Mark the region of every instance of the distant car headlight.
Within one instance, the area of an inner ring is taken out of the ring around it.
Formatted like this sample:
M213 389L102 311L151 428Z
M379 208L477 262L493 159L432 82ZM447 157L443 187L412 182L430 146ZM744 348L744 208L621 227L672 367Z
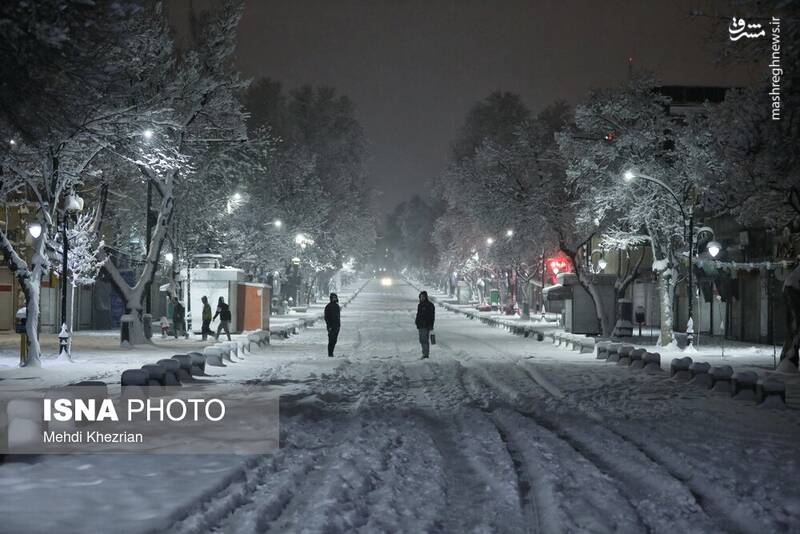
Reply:
M390 286L394 283L393 282L392 278L388 277L383 277L380 282L382 286Z

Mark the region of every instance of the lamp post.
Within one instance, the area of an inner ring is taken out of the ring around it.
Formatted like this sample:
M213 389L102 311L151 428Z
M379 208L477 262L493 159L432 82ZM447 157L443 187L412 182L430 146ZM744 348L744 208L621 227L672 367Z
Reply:
M623 180L629 184L638 178L654 183L668 192L675 202L678 207L683 219L684 234L688 241L689 254L688 255L688 309L687 332L687 342L690 347L693 343L694 332L693 329L693 305L694 295L693 266L694 244L694 203L695 201L693 189L692 201L688 207L688 215L682 203L672 188L662 181L654 177L642 174L631 170L626 170L623 175ZM711 243L709 243L709 252L711 253ZM717 246L717 255L719 251L719 247ZM688 236L686 231L688 225ZM719 243L712 242L716 245Z
M689 229L688 234L688 246L689 250L688 259L688 292L689 296L688 303L687 338L687 342L691 347L693 340L693 321L692 317L693 313L693 237L694 224L693 215L693 206L689 205L689 211L688 216L685 210L682 203L672 188L662 181L656 178L636 172L632 170L627 170L623 175L623 181L630 183L639 178L654 183L668 192L675 202L681 214L685 238L686 234L687 220Z
M604 251L599 249L595 249L591 252L590 259L590 267L593 274L598 274L603 271L604 271L607 266L607 262L604 257ZM597 267L596 270L592 261L596 254L600 254L600 257L596 264Z
M62 216L62 266L61 301L61 310L62 326L59 336L59 358L71 360L70 341L71 334L67 319L67 308L68 262L68 252L69 248L68 229L69 217L81 211L83 207L83 199L74 193L70 193L64 200L64 206Z

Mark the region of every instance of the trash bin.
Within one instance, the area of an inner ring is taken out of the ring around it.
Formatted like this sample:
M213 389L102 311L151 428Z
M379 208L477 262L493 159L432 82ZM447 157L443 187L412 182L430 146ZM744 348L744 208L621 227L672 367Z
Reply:
M490 304L494 312L498 309L500 300L500 293L498 289L490 289Z

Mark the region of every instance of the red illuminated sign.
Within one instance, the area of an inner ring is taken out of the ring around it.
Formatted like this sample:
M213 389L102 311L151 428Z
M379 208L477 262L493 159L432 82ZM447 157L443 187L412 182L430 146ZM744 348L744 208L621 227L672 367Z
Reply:
M563 272L572 272L572 265L570 259L564 256L557 256L546 259L546 264L549 272L551 284L556 284L556 275Z

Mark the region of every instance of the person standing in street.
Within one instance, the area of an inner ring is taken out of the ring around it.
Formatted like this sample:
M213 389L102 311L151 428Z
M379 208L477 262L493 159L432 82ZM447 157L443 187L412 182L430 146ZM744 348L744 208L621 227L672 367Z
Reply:
M340 307L338 301L338 297L336 293L330 293L330 302L325 306L324 315L328 333L328 356L333 358L335 346L337 342L340 329Z
M202 326L201 333L203 341L206 341L209 334L213 335L210 325L212 321L212 312L207 296L203 296L201 299L203 305L202 312Z
M180 336L184 336L186 334L185 330L185 309L177 297L173 297L173 316L174 336L176 339Z
M214 320L219 316L220 320L215 337L217 341L222 330L224 330L227 336L227 340L231 341L230 331L231 313L229 305L225 303L223 297L219 297L218 306L212 320Z
M430 345L430 334L434 327L435 315L435 308L432 302L428 299L428 295L426 291L422 291L419 295L419 302L415 322L419 335L419 339L422 349L422 359L429 359Z

